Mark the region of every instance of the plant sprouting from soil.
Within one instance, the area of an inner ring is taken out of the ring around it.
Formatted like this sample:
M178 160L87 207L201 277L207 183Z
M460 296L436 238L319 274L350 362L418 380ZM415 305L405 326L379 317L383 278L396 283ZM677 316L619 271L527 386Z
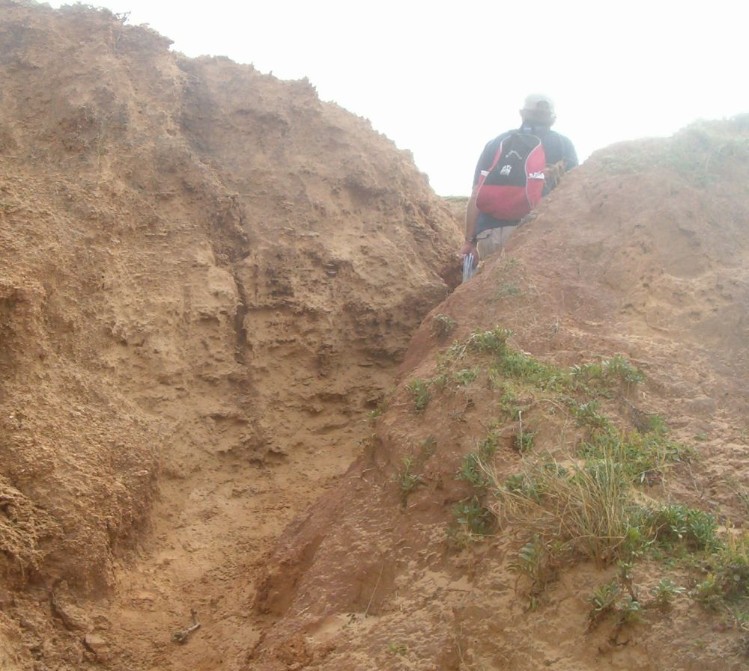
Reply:
M414 409L417 413L421 413L426 409L431 397L428 384L426 381L419 379L415 379L408 383L407 388L411 395L414 405Z
M421 476L413 471L414 465L414 459L408 455L403 460L397 479L399 485L402 505L406 505L408 497L420 484L424 484Z
M652 598L643 602L634 586L634 568L643 556L684 562L704 575L692 594L707 607L729 609L735 621L749 618L749 560L746 537L722 533L713 514L675 502L662 503L640 495L641 489L662 484L669 469L694 458L694 450L672 439L664 418L633 406L636 387L644 380L643 374L621 355L565 369L541 362L509 345L510 331L499 327L476 333L450 347L441 362L441 375L450 376L452 370L479 370L476 385L485 374L488 388L496 395L500 421L490 430L492 450L479 448L465 455L455 476L472 486L474 493L454 508L457 525L452 531L453 539L476 540L498 529L518 535L519 547L511 568L527 583L531 605L537 604L544 588L564 566L589 560L603 568L618 563L620 569L616 580L593 596L591 622L596 623L610 612L616 612L616 627L638 623L649 608L664 610L683 589L664 577L650 593ZM535 446L538 431L529 431L524 423L530 414L535 429L542 420L571 421L576 433L560 460L547 445ZM519 457L514 474L498 473L494 463L500 428L508 421L516 422L522 430L515 433L514 445ZM479 357L484 366L476 368L470 357Z
M672 605L675 598L686 593L686 588L678 586L670 578L662 578L651 590L653 601L656 607L661 610L668 610Z
M443 340L450 336L454 331L456 327L456 323L454 319L448 315L440 313L434 316L432 322L432 331L438 340Z

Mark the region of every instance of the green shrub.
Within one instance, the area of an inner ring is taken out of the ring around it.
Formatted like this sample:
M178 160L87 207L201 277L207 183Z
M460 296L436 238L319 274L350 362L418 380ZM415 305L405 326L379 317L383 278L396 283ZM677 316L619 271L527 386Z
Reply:
M670 504L647 512L645 521L649 527L649 536L665 547L673 547L678 544L683 545L689 550L701 550L714 551L719 548L720 543L716 535L717 523L714 517L708 513L679 504Z
M414 464L414 459L409 456L403 459L402 465L397 478L400 490L402 504L405 506L409 495L421 484L423 484L423 478L418 474L413 472Z
M469 384L477 378L479 370L475 369L462 369L453 373L453 378L459 386L465 386Z
M636 384L644 381L644 375L625 358L619 354L609 359L599 362L573 366L570 370L573 380L579 382L595 382L610 383L623 382L629 384Z
M720 544L705 560L705 567L708 572L707 578L698 589L697 598L701 600L709 600L711 596L730 602L743 601L745 607L749 610L749 603L745 603L749 597L749 535L745 532L741 535L737 536L729 532L726 541Z
M480 457L477 453L471 452L464 456L457 474L457 479L465 481L472 485L475 489L483 490L489 486L491 482L490 476L487 473Z
M468 530L473 534L480 535L487 535L494 529L494 519L491 513L483 504L478 497L474 497L456 504L454 512L457 523Z
M456 327L456 323L454 319L447 315L443 314L438 314L433 317L432 324L432 331L437 338L441 340L446 338L451 334L452 334Z
M610 613L614 612L620 593L620 588L617 578L596 588L590 598L591 609L588 616L588 628L592 629L605 617Z
M685 593L686 589L677 585L667 578L662 578L651 590L654 605L661 610L666 610L670 608L675 597Z
M580 449L581 456L592 460L606 458L612 459L621 465L633 481L641 484L647 482L652 478L658 476L667 464L685 459L689 453L685 447L669 439L664 431L657 431L642 433L636 431L628 432L621 432L610 425L600 430L593 432L591 438L583 443Z
M408 383L407 388L411 394L414 404L414 408L417 413L423 412L426 408L431 398L428 385L424 380L418 379L414 379Z

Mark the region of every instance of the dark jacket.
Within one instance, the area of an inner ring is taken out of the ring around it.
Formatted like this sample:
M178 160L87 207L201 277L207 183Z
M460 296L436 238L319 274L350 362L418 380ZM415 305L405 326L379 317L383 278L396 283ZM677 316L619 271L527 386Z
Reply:
M544 148L547 166L553 165L563 161L563 170L566 171L578 166L578 158L572 142L566 137L544 126L534 126L525 124L520 127L520 132L530 133L540 138ZM482 171L488 171L491 167L501 142L517 130L511 130L500 135L487 143L480 157L475 170L473 185L477 185ZM504 221L496 219L485 213L480 212L476 224L476 234L488 229L509 226L518 225L519 221ZM544 196L554 187L547 182L544 189Z

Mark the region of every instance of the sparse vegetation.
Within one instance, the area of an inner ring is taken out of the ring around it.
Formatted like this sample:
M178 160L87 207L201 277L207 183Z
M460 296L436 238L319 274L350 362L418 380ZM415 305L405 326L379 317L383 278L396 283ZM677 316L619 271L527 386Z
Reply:
M454 331L456 327L456 323L454 319L448 315L447 315L441 313L434 316L432 322L432 330L435 336L439 340L443 340L450 336Z
M408 383L407 387L412 397L414 405L414 410L418 413L424 412L430 400L430 395L428 383L426 381L419 379L415 379Z
M423 483L422 477L418 474L413 472L414 464L414 458L406 456L403 460L402 465L397 478L399 485L401 497L401 502L405 507L408 497L416 487Z
M497 447L497 439L496 434L490 433L478 446L477 451L468 453L464 457L456 477L469 483L477 490L482 490L489 486L490 482L489 474L484 465L495 454Z
M677 545L685 546L688 550L695 551L705 550L710 552L718 549L720 545L717 535L717 523L714 517L708 513L677 504L669 504L654 510L648 510L642 520L648 527L649 536L665 547L672 548Z
M556 561L560 553L539 535L534 535L518 552L515 559L509 565L510 570L526 579L529 583L528 595L530 609L536 609L539 597L543 592L547 584L556 578L560 564Z
M520 289L513 281L507 281L500 284L499 288L496 293L496 299L502 299L510 297L518 296L522 293Z
M387 646L387 650L388 654L396 656L403 656L407 654L408 648L406 644L400 643L390 642Z
M654 605L661 610L668 610L676 597L686 593L686 589L677 585L668 578L662 578L655 587L652 588L651 593Z
M618 147L616 151L601 152L598 158L602 167L608 172L615 174L641 173L665 168L673 171L689 182L700 187L705 187L714 181L726 167L737 161L746 161L749 156L749 141L746 137L746 115L738 115L727 122L697 121L670 138L653 141L648 152L642 147Z
M610 359L606 359L599 362L573 366L570 370L570 373L574 379L579 380L583 383L599 382L608 383L612 381L621 381L626 383L635 384L642 382L644 378L643 374L621 355L616 355Z
M385 399L383 399L377 403L376 407L369 412L369 418L372 423L386 411L388 406L388 401Z
M453 378L459 386L465 386L469 384L475 380L478 375L478 370L474 369L462 369L454 373Z
M644 434L636 431L623 432L616 429L601 415L595 413L587 418L595 430L590 439L583 442L579 450L579 455L589 460L611 459L622 466L623 472L633 480L642 484L647 484L660 478L663 470L667 464L687 460L692 456L692 452L684 446L670 440L665 430L652 431Z
M590 598L591 609L588 616L588 628L592 629L599 624L602 619L615 610L617 600L620 595L620 587L616 579L603 584L595 589Z
M418 471L422 470L427 460L432 457L436 450L437 442L433 436L428 436L421 444L416 455L408 455L403 458L401 465L394 479L398 485L402 504L405 508L407 504L409 495L419 486L425 484L424 477Z
M745 532L738 535L730 531L723 539L712 539L713 548L704 559L703 568L707 574L705 579L696 589L695 597L706 605L715 608L718 604L734 608L736 612L742 613L749 618L749 533Z
M457 536L467 540L472 540L478 537L485 536L491 533L495 527L495 519L491 512L483 503L479 497L474 496L455 505L453 512L458 526L458 531Z
M514 444L517 451L523 454L531 450L533 446L535 436L535 432L524 429L523 430L522 423L520 429L514 437Z
M635 588L632 572L633 564L629 562L619 562L617 577L595 589L590 599L591 607L588 618L588 629L590 630L596 627L609 615L615 615L614 629L610 639L615 640L619 630L627 624L635 624L641 622L643 618L643 612L649 605L641 601Z
M665 610L685 589L664 576L643 602L634 586L634 568L643 556L681 562L684 570L696 570L703 576L691 594L707 607L729 611L736 622L749 620L749 554L746 537L722 533L713 514L678 503L661 504L638 495L637 489L661 483L671 466L694 459L694 450L672 439L666 423L660 415L646 413L631 405L635 387L644 380L643 374L621 355L565 369L541 362L509 345L510 332L501 328L471 334L466 341L453 343L442 362L442 374L449 375L451 370L480 370L496 393L501 418L520 423L513 442L521 457L515 474L499 476L494 464L499 424L491 429L486 442L464 457L456 477L470 484L475 493L453 509L457 525L450 533L464 544L501 528L519 532L522 540L511 568L526 584L531 607L536 607L545 587L565 565L591 560L603 568L617 562L620 568L615 580L601 587L592 597L591 627L613 612L617 629L643 620L647 609ZM567 457L559 461L547 446L535 447L536 432L528 429L523 420L543 414L571 418L578 437L568 447ZM483 370L465 367L467 356L490 357ZM624 418L613 409L630 408ZM621 428L626 419L633 428Z
M527 466L521 479L515 479L507 485L495 483L492 510L502 524L519 524L530 533L549 542L556 541L560 554L588 559L605 564L618 559L624 552L629 528L633 526L633 514L628 496L628 483L617 464L610 459L582 465L575 464L565 467L552 461Z

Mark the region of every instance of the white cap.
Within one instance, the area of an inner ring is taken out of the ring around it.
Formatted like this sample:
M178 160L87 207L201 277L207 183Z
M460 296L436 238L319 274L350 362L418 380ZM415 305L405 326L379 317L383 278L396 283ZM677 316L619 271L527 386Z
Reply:
M524 120L533 121L540 123L544 123L553 124L556 118L555 113L554 104L551 98L542 94L535 93L527 96L520 112Z

